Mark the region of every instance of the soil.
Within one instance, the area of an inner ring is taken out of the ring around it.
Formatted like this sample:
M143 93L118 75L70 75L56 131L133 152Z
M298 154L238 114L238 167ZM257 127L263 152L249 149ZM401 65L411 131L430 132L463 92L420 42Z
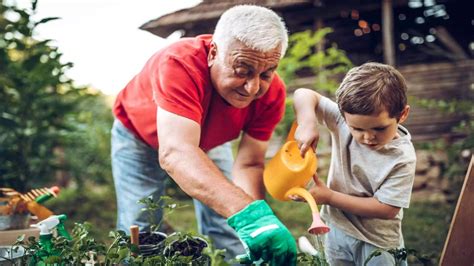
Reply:
M179 241L177 241L171 244L171 250L169 255L171 255L179 251L181 255L186 256L193 256L193 258L197 258L201 257L203 249L208 246L206 242L202 240L195 238L193 240Z
M139 245L154 245L162 242L165 238L166 237L160 234L153 234L150 232L141 232L139 235Z

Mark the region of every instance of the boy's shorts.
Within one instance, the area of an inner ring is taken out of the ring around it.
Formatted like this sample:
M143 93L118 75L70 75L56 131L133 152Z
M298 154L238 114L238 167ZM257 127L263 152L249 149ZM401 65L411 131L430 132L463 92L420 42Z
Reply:
M328 262L331 266L360 265L364 265L366 258L370 256L374 250L378 249L378 247L352 237L348 235L343 231L334 226L328 225L331 229L329 233L325 237L325 254ZM369 261L367 265L395 265L395 261L392 255L387 252L382 252L382 254L376 257L374 257ZM404 261L399 265L405 266L408 264Z

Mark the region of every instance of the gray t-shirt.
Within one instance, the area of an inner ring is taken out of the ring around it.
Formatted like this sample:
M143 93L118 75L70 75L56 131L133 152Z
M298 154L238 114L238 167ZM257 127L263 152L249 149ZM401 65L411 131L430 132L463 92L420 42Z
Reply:
M383 203L397 207L408 208L415 174L416 156L409 132L403 127L399 125L398 131L400 138L395 139L378 150L372 150L354 140L346 123L335 102L325 97L321 97L316 113L320 123L326 125L331 132L332 146L331 163L328 176L328 188L346 194L361 197L374 197ZM330 224L342 230L353 237L381 248L395 248L403 244L403 238L401 230L401 221L403 216L403 208L397 215L394 219L367 218L352 214L330 206L324 205L321 212L321 217Z

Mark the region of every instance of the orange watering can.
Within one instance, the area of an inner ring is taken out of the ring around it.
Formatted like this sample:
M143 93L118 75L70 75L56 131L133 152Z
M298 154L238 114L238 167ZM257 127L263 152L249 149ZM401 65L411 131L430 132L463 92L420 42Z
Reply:
M316 172L317 166L317 158L312 148L306 152L304 158L301 157L297 142L294 139L294 135L297 125L294 121L287 138L286 142L272 159L266 165L264 171L264 184L269 194L274 198L283 201L289 201L291 195L297 195L305 199L311 208L313 220L308 232L312 234L323 234L329 232L330 229L321 220L316 202L310 193L305 188L308 183Z

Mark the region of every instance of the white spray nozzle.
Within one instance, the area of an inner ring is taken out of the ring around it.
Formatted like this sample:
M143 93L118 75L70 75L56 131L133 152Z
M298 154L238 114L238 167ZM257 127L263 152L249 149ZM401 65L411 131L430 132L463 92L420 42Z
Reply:
M60 223L59 217L55 215L53 215L48 218L43 220L36 224L32 224L31 227L35 227L40 229L40 235L47 235L52 234L52 230Z
M316 256L319 255L319 252L315 249L311 243L305 236L301 236L298 240L298 244L300 251L308 254L312 256Z

